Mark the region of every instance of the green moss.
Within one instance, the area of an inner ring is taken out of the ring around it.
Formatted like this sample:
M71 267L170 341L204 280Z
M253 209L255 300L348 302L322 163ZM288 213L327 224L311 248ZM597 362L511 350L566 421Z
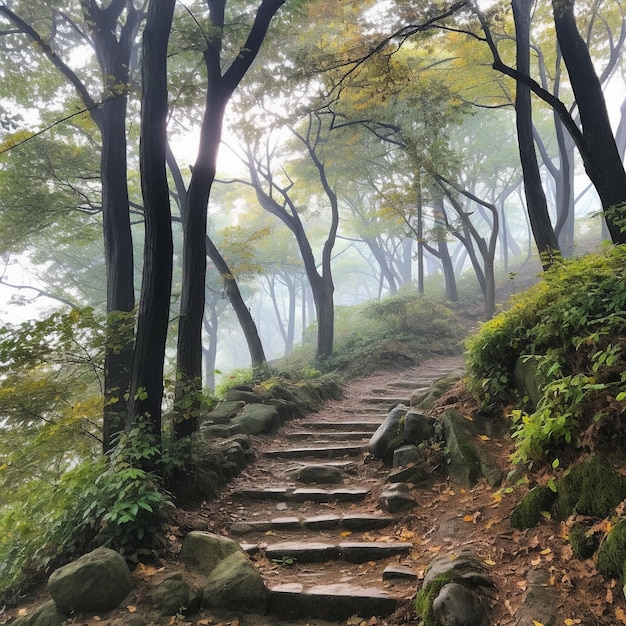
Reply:
M626 520L621 519L613 528L607 536L599 549L597 567L599 572L606 578L620 578L623 574L626 561Z
M439 594L442 588L447 584L455 580L455 574L453 570L441 574L433 579L430 583L419 591L414 600L414 607L416 612L421 618L424 626L440 626L435 618L433 608L433 603Z
M520 503L513 512L511 518L512 527L522 530L533 527L541 520L541 511L549 511L556 500L557 494L546 486L537 486L530 490L524 497Z
M573 554L580 559L587 559L592 557L599 545L599 540L597 536L593 534L588 534L588 528L578 523L577 525L573 526L569 534L569 542L572 548Z
M581 463L571 468L557 484L558 499L555 508L555 514L560 519L566 519L569 515L576 514L602 518L612 515L616 506L626 498L626 480L615 471L607 459L599 456L592 456Z

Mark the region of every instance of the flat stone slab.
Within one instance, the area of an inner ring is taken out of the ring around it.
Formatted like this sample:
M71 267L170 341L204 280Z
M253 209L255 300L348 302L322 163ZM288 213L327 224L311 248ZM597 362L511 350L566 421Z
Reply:
M266 557L271 560L280 561L291 559L300 563L320 563L340 559L350 563L361 563L386 559L395 556L408 554L413 547L412 544L400 542L390 543L362 542L342 542L338 544L332 544L320 542L294 541L289 541L273 544L269 544L265 550Z
M396 521L396 517L388 515L368 514L346 514L342 516L329 514L308 517L301 520L296 517L282 517L266 520L237 521L231 525L229 531L235 535L243 535L256 532L263 533L272 530L296 529L303 528L309 530L331 530L339 528L359 532L382 529Z
M350 441L364 439L369 439L374 431L374 429L366 431L330 431L326 432L313 430L309 431L295 431L284 434L285 438L290 439L302 439L311 438L324 439L328 441Z
M312 430L335 431L351 432L356 431L366 431L373 433L379 424L374 421L339 421L335 422L316 422L306 423L306 427Z
M287 488L281 487L272 488L271 486L267 488L241 488L233 491L232 496L238 499L263 500L278 501L288 500L291 492Z
M405 404L403 405L410 406L410 399L405 397L404 398L398 397L371 397L369 398L363 398L361 401L367 404L373 404L377 405L381 404L390 405Z
M397 520L394 516L373 514L345 514L342 518L342 527L348 530L355 531L359 531L374 530L386 527Z
M331 446L296 448L290 448L279 450L271 450L264 452L264 456L278 458L305 458L309 457L314 458L337 458L347 456L356 456L361 454L367 450L367 444L362 445L342 446Z
M321 563L339 558L339 546L320 542L283 542L268 545L265 550L266 557L270 560L280 561L290 559L300 563Z
M293 490L291 498L297 502L306 502L308 501L320 503L325 503L333 501L344 502L354 502L363 500L369 493L369 489L341 489L329 490L309 488L301 488Z
M406 580L413 581L418 579L418 574L413 570L410 567L397 565L388 565L384 570L382 576L383 581L390 580Z
M302 521L302 526L309 530L331 530L339 527L342 521L342 517L335 515L319 515L307 518Z
M407 555L413 547L412 544L399 542L393 543L357 542L343 542L339 544L339 550L341 558L346 561L352 563L361 563L380 560L399 555Z
M395 611L399 601L379 588L363 588L347 584L325 585L320 585L308 588L298 583L288 583L269 588L269 613L281 619L294 621L300 619L320 619L330 621L338 621L345 620L355 615L365 618L376 616L382 617L389 615Z

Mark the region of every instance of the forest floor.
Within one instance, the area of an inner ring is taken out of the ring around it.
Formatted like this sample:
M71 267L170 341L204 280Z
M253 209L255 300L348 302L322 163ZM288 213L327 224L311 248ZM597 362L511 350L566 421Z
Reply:
M385 542L408 541L413 545L408 557L396 560L414 570L421 580L433 556L469 545L482 559L495 585L495 590L490 600L492 626L537 626L582 624L588 626L626 624L626 606L621 587L614 581L605 581L597 571L592 560L581 561L574 558L568 540L569 523L544 518L535 529L520 532L510 525L510 514L531 485L546 483L551 475L546 468L527 472L528 484L518 486L505 482L498 487L490 487L483 478L471 489L460 488L448 479L443 463L434 471L431 483L411 490L419 505L399 518L394 525L376 533L351 533L349 539ZM256 438L255 447L257 451L284 445L288 432L302 431L308 421L336 420L342 416L358 414L364 398L376 391L394 388L400 378L422 378L426 372L450 372L462 367L462 357L436 357L406 371L384 370L346 384L343 399L328 402L315 414L289 423L273 436ZM260 484L269 479L275 481L283 470L278 460L262 459L240 476L220 498L189 514L206 520L211 531L227 535L233 522L246 517L246 504L232 499L233 492L241 485ZM372 487L372 497L363 502L350 504L350 513L371 513L377 509L376 496L389 469L365 454L346 481L350 487L372 479L371 464L381 477ZM485 437L478 441L505 476L512 468L510 460L513 444L505 426L502 437ZM367 566L353 566L337 561L324 563L324 581L339 581L356 578L367 580ZM301 574L298 568L261 559L257 563L268 582L294 583ZM439 411L452 407L470 418L476 408L460 383L441 400ZM394 616L362 623L392 625L414 623L407 602ZM267 518L292 514L277 507L276 501L255 505L254 515ZM283 624L279 621L250 617L240 617L242 625ZM419 588L419 582L404 593L409 599ZM306 620L296 624L323 624L327 622ZM264 541L277 540L269 530ZM347 624L362 624L348 619ZM331 513L335 505L328 504ZM386 583L393 590L394 583Z
M495 586L489 601L491 626L570 626L574 624L589 626L614 626L626 623L626 606L621 587L614 581L605 581L597 572L592 560L580 561L574 558L567 539L569 524L546 518L534 529L519 531L511 528L510 513L529 487L505 483L498 487L490 487L483 479L473 488L461 488L448 480L443 457L439 466L435 463L431 482L411 490L419 505L399 517L393 525L375 533L342 533L334 530L335 540L348 540L387 542L407 541L413 546L408 554L392 561L411 568L417 575L417 582L384 585L406 598L398 611L387 618L348 619L333 624L393 626L418 623L408 608L410 599L418 590L427 567L435 556L469 546L482 560ZM135 572L136 588L122 608L99 617L75 616L68 622L88 626L105 626L123 618L143 616L148 624L154 621L144 603L153 583L182 570L175 555L185 534L192 529L206 530L243 540L231 534L232 523L250 516L250 505L233 498L234 491L243 485L274 484L285 472L280 460L263 457L263 451L284 445L290 434L306 428L307 421L337 420L347 415L358 416L366 396L395 387L400 379L422 379L425 373L458 371L462 364L462 357L434 357L413 368L380 371L346 384L343 399L327 402L314 414L288 423L273 435L253 438L258 461L232 482L220 497L193 510L179 511L178 525L172 527L169 538L172 557L163 559L156 567L139 567ZM349 504L349 513L373 513L378 506L377 497L389 469L365 453L354 460L354 468L344 481L345 488L369 481L373 495L363 501ZM215 624L226 626L281 626L287 623L267 616L226 616L206 612L187 617L175 616L160 622L172 626L207 626ZM303 568L256 556L257 564L269 584L296 582L302 574ZM511 437L505 434L501 437L481 437L479 441L505 476L511 470L510 457L513 447ZM324 581L367 580L371 564L355 565L340 561L324 563ZM442 399L439 411L451 407L470 418L475 408L460 384ZM0 612L0 624L9 623L14 616L26 614L47 598L44 591L21 605ZM259 519L294 514L275 502L254 503L254 515ZM548 470L535 469L527 474L530 486L548 481ZM299 505L298 514L319 515L319 509L306 502ZM319 626L330 623L317 620L290 622L296 626ZM277 539L270 530L260 541L270 542ZM329 503L321 506L331 514L335 505Z

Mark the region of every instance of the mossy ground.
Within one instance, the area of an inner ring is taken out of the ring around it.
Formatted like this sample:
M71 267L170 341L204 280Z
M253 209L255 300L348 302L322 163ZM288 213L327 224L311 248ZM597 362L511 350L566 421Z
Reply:
M522 530L534 527L540 521L542 512L550 511L556 499L557 495L554 491L547 486L537 486L530 490L515 509L512 514L511 519L511 525L517 529Z

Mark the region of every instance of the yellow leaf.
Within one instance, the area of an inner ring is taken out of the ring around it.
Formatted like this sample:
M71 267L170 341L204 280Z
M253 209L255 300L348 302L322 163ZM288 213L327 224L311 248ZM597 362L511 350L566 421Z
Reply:
M540 552L541 555L546 555L551 553L552 552L550 548L547 548L541 551Z
M489 437L485 435L479 435L479 438L483 441L489 441L491 440L490 437Z
M27 609L23 608L20 608L18 611L18 616L24 616L28 614L28 613Z
M134 613L137 611L137 607L134 605L129 605L126 607L129 613Z
M474 520L474 516L468 514L463 517L463 521L468 522L473 522Z
M618 606L615 610L615 614L618 620L624 624L626 625L626 614L622 608Z
M341 532L341 534L342 537L347 537L351 535L352 533L352 531L345 531Z
M546 519L550 520L551 518L551 513L548 511L540 511L540 515Z
M491 559L484 559L483 562L488 565L491 566L495 566L496 564L496 562Z
M538 621L534 620L533 621L533 626L544 626L544 624Z

